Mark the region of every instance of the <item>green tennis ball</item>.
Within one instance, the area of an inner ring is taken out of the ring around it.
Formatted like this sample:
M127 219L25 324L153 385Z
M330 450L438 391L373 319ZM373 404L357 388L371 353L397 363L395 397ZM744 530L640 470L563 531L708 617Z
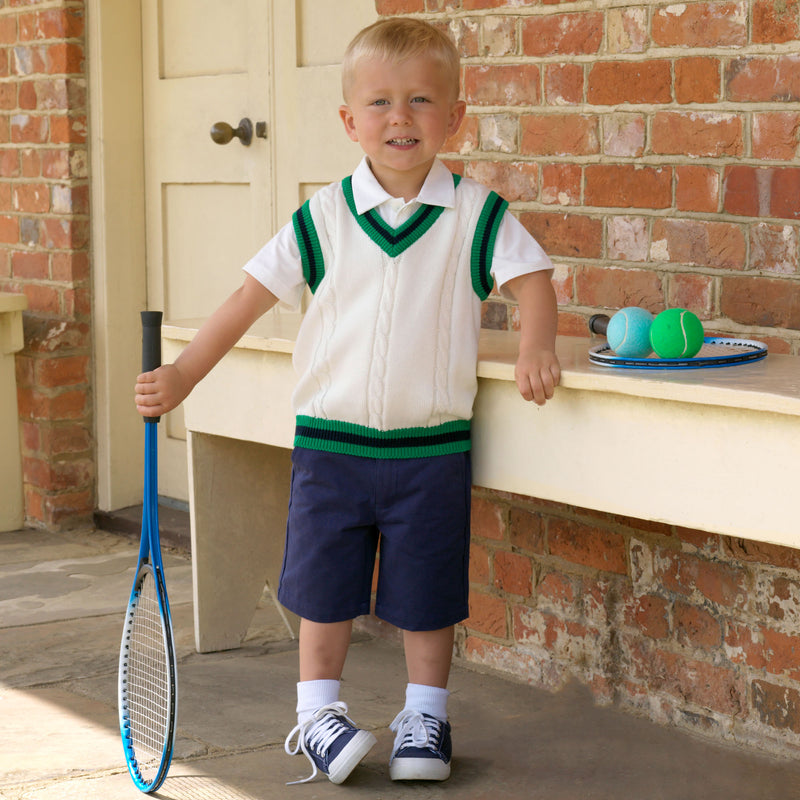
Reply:
M628 358L643 358L648 356L652 350L650 342L650 328L653 321L653 315L648 311L639 307L625 307L614 314L608 324L606 334L609 345L617 355Z
M663 311L655 317L650 329L650 342L657 355L662 358L687 358L695 356L701 349L704 339L704 332L702 324L697 316L688 310L679 308L674 308Z

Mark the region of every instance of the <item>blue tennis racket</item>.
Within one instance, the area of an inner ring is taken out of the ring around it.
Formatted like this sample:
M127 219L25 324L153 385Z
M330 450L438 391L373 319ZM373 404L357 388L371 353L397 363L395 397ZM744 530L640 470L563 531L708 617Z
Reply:
M136 787L146 793L155 792L165 779L171 762L176 731L177 687L175 646L161 555L158 518L157 447L157 424L160 418L145 418L145 461L143 511L140 548L135 578L126 613L119 660L119 715L124 752L130 774ZM161 364L161 312L142 312L142 371L151 371Z
M704 342L699 352L694 357L674 358L661 358L655 354L644 357L626 357L617 355L607 343L592 346L589 350L589 359L592 363L604 366L634 369L691 369L721 367L753 362L764 358L768 352L767 346L760 341L736 338L711 336L704 338ZM589 327L592 333L605 335L610 319L606 314L594 314L589 321Z

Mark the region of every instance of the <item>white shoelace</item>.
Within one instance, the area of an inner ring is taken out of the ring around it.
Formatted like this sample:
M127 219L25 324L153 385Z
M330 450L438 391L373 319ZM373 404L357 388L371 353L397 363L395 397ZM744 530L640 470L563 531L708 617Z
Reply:
M306 721L297 725L289 734L284 744L285 752L290 755L296 755L301 751L307 757L313 768L312 774L304 779L287 783L287 785L294 785L309 782L317 776L319 768L309 752L311 748L320 755L324 757L333 741L343 732L349 729L336 716L342 717L352 724L352 720L346 716L348 709L346 704L342 702L335 702L319 709ZM296 734L299 739L292 749L291 740Z
M393 749L392 761L400 749L406 747L431 747L435 745L440 734L442 723L435 718L428 716L423 716L421 712L409 709L405 709L398 714L390 725L390 729L396 733Z

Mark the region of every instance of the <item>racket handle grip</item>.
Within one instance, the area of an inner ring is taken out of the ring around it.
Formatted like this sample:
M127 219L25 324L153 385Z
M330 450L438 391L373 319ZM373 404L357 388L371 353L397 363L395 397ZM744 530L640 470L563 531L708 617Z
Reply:
M142 311L141 315L142 325L142 370L147 373L161 366L161 324L163 315L161 311Z
M595 334L605 335L610 321L610 316L603 314L594 314L589 320L588 325L591 332Z
M163 315L161 311L141 311L142 331L142 372L149 372L161 366L161 325ZM145 423L156 423L160 422L160 417L144 417Z

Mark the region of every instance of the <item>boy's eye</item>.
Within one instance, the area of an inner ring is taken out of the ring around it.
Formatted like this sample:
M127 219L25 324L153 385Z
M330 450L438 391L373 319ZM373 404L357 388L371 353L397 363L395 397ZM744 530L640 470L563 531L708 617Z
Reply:
M373 101L373 105L379 105L377 106L387 105L388 101L384 99L378 99Z
M414 97L411 102L414 103L424 103L428 100L424 97Z

